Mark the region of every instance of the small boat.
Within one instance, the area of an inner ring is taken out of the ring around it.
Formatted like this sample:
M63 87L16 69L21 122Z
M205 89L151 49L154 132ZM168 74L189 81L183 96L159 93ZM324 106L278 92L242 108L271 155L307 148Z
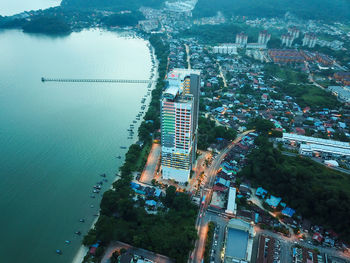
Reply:
M127 147L125 146L120 146L121 149L127 149Z
M65 240L66 245L67 244L70 244L72 242L69 240Z
M62 255L62 251L59 249L57 249L56 252L58 255Z
M95 217L98 217L100 215L98 214L94 214Z
M97 193L97 195L100 191L101 190L97 190L95 189L94 188L93 193Z
M85 221L85 219L80 219L79 222L84 223Z
M81 232L80 231L76 231L75 234L77 235L81 235Z
M119 159L121 159L121 156L116 157Z
M106 179L104 179L104 182L108 182L108 180Z
M90 205L90 208L94 208L94 205Z
M90 195L91 198L95 198L95 195Z

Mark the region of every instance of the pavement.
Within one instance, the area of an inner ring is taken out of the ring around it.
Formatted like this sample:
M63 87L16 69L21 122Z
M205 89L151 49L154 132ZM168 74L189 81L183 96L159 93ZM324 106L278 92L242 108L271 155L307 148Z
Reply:
M107 248L103 257L101 261L101 263L110 263L110 259L112 255L115 251L119 250L122 248L124 248L137 255L142 256L153 261L153 262L162 263L173 263L174 261L167 257L144 249L138 248L136 248L128 244L122 242L116 241L117 242L112 242Z
M142 173L139 181L146 184L151 184L151 183L154 178L155 173L157 169L160 157L161 149L161 148L160 144L158 144L154 143L148 156L148 158L144 169Z

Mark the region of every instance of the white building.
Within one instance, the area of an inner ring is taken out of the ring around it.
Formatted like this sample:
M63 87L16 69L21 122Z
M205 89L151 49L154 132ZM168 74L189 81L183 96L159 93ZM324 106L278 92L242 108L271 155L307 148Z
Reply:
M232 187L229 188L228 201L227 208L225 212L229 214L236 215L237 208L236 199L236 188Z
M213 52L217 54L238 54L237 51L237 44L221 44L223 45L214 46L213 48Z

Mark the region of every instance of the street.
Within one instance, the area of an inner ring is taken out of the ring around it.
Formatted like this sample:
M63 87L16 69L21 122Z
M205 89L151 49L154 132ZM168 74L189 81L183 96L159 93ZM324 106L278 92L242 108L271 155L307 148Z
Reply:
M212 189L216 176L217 171L220 167L220 166L226 155L244 136L254 131L255 130L250 130L242 133L238 135L236 139L232 142L223 150L216 156L211 165L205 172L207 176L207 181L202 191L201 197L206 196L204 204L201 203L199 211L197 218L196 225L198 235L198 239L195 244L195 247L188 262L196 263L200 263L203 257L206 237L207 231L208 220L207 209L210 202L212 193ZM220 253L221 247L222 242L218 242L218 246L216 254L216 258L218 258ZM218 216L214 217L214 214L210 212L210 217L218 219ZM221 234L223 237L224 225L223 227ZM221 219L219 219L219 222L222 222Z

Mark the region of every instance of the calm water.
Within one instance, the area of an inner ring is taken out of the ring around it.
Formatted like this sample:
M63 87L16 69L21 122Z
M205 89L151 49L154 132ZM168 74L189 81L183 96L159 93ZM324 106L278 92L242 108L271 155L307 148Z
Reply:
M58 6L61 2L61 0L1 0L0 3L0 15L5 16L13 15L25 11L44 9L55 6Z
M145 84L41 83L40 77L146 79L150 78L151 60L149 51L144 40L123 37L115 33L88 31L73 34L65 38L52 38L27 35L17 31L0 32L0 224L2 228L0 236L0 262L10 263L25 262L29 263L68 262L72 259L82 239L74 235L75 231L80 230L85 233L90 226L98 209L100 198L91 199L92 186L102 179L99 174L107 173L108 185L104 184L102 188L107 189L122 161L115 157L126 153L119 146L128 146L132 141L127 139L127 128L140 110L142 97L148 92ZM63 255L59 256L54 253L58 248L63 250ZM86 223L79 223L79 218L86 218ZM66 239L73 241L69 246L64 243Z

